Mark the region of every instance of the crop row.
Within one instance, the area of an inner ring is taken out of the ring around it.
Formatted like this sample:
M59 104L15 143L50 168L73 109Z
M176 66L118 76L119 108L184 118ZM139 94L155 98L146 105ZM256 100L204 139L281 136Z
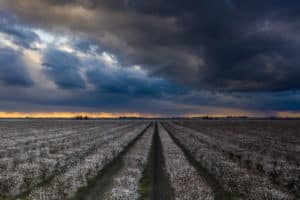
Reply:
M165 158L166 166L166 170L168 175L170 179L171 185L174 190L174 195L176 200L181 200L198 199L209 200L214 199L214 195L212 190L207 184L203 178L199 176L196 170L190 165L181 149L176 145L163 127L159 123L159 133L163 149L163 153Z
M1 190L2 195L4 194L13 195L17 195L29 189L35 185L46 180L69 166L75 163L97 147L96 146L114 137L111 133L119 128L114 128L103 132L93 132L93 134L98 134L98 137L93 140L92 143L82 143L85 145L79 145L79 143L72 145L66 145L62 140L53 141L49 141L49 145L53 144L52 148L57 150L55 152L51 152L49 146L44 148L37 149L34 151L22 151L19 153L12 154L14 157L2 158L0 167L2 168L0 180ZM86 141L85 138L89 136L89 132L86 133L77 138L80 143L80 139ZM116 135L123 133L121 132L117 132Z
M147 126L147 124L143 124L135 127L131 130L117 135L112 139L108 141L104 142L91 154L86 157L80 162L66 170L62 174L55 176L53 180L49 183L44 186L35 188L30 194L29 197L31 199L64 199L72 197L79 188L87 185L88 180L96 176L98 173L100 171L126 148L131 141L135 139L138 135L142 133Z
M153 136L154 129L153 124L146 132L129 150L122 159L122 168L114 175L113 182L109 191L105 195L105 200L122 200L126 199L131 200L137 200L139 197L139 183L146 165L148 158L151 144Z
M195 131L191 131L185 128L178 126L174 124L169 123L164 125L179 143L187 150L188 150L193 157L200 163L213 175L222 183L226 189L230 191L235 192L247 199L290 199L292 196L279 189L272 184L269 179L240 166L238 163L234 162L226 157L222 152L218 151L214 145L213 146L212 141L207 135L204 137L199 133ZM221 145L226 147L226 142Z
M8 139L15 140L21 137L25 139L32 136L35 137L32 139L41 138L45 136L60 134L64 134L69 132L73 132L75 130L81 130L85 128L101 128L104 130L109 128L126 124L129 124L129 122L123 121L119 122L115 121L103 122L83 121L57 120L47 120L43 121L39 120L35 121L15 121L9 122L1 120L0 123L0 139Z
M299 136L300 127L297 123L297 121L243 121L239 122L233 121L221 121L188 121L176 122L182 125L192 128L205 134L209 134L211 137L237 145L244 149L250 150L252 152L256 152L263 155L266 155L275 159L282 160L290 164L298 166L300 165L300 134Z
M29 151L24 151L14 154L10 157L0 158L0 165L1 170L0 177L0 192L2 196L16 196L29 190L39 184L51 180L56 175L62 173L69 168L76 165L76 164L89 155L92 154L105 144L115 140L123 135L127 132L135 132L135 130L139 130L146 125L143 124L139 125L127 126L116 127L100 132L96 129L86 132L83 131L75 137L73 142L66 140L50 140L45 147ZM56 151L51 151L52 148Z
M83 126L71 128L70 129L66 128L57 129L53 130L52 128L36 129L31 130L25 129L26 130L20 129L16 129L17 134L14 135L6 132L2 133L1 131L0 134L1 139L0 146L1 151L0 153L0 157L5 157L5 150L8 154L11 151L15 152L17 149L22 150L32 150L40 148L49 145L52 143L61 143L61 141L68 141L73 138L79 137L83 133L87 134L95 132L102 132L110 129L116 127L122 127L117 124L101 124L101 126L92 127L90 126Z
M290 162L277 156L273 156L278 150L282 154L286 153L286 149L279 149L280 145L279 142L273 144L270 148L269 153L258 151L254 150L258 148L251 148L251 143L253 147L254 146L263 142L254 136L240 134L237 132L234 134L229 134L225 131L213 129L208 133L205 133L180 126L174 124L173 127L181 131L188 132L196 136L199 141L206 144L211 148L221 153L226 157L232 161L237 163L242 166L254 172L254 173L258 173L269 178L275 185L279 185L292 193L297 193L297 191L300 196L300 166L294 162ZM264 145L267 146L267 143ZM266 142L266 138L264 142Z

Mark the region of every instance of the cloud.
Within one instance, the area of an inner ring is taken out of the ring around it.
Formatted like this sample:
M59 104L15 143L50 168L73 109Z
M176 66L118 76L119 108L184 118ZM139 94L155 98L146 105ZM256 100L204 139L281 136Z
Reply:
M21 53L8 48L0 48L0 84L1 82L7 85L12 85L17 86L28 87L33 85L33 82L27 71L27 67L24 61L23 61Z
M31 48L32 43L36 41L39 41L39 38L37 34L26 28L22 27L23 26L19 24L18 20L14 17L10 15L3 13L0 9L0 14L1 18L0 23L0 32L5 34L17 45L21 46L25 48Z
M147 96L153 98L162 98L168 96L172 96L182 94L184 94L184 87L177 85L179 84L172 83L164 79L154 77L150 77L142 71L136 65L136 68L112 68L101 66L87 71L87 77L90 82L96 86L99 91L103 93L107 93L123 95L127 95L132 97L142 97Z
M79 70L80 66L80 60L76 57L78 56L56 49L48 48L45 53L43 60L44 70L47 75L50 79L54 81L57 86L63 89L81 89L85 87L85 84L82 78Z
M89 0L82 1L30 0L25 2L20 0L13 0L0 3L3 7L10 10L31 23L50 29L63 30L67 29L79 34L92 38L103 48L114 53L125 66L140 65L152 74L165 77L180 83L187 84L196 89L201 89L225 91L282 91L300 89L300 85L295 81L299 78L298 53L300 48L298 22L300 16L298 11L300 4L296 1L286 1L268 0L263 2L256 0L248 2L233 0L192 1L188 3L177 0L173 1L168 0L140 1L131 0L127 1L115 1L103 0L99 1ZM32 12L32 8L39 8L40 12Z
M293 0L289 1L267 0L262 2L257 0L249 1L230 0L192 1L188 3L177 0L151 1L139 0L116 1L106 0L73 0L69 1L47 0L12 0L8 1L0 1L0 7L7 11L0 14L0 32L9 38L9 42L1 52L0 63L7 63L9 58L15 62L10 68L0 67L0 80L6 85L30 85L31 80L23 60L24 55L20 49L26 50L31 49L37 56L31 56L40 62L40 56L43 64L41 73L45 74L47 79L55 84L57 88L48 87L43 91L36 89L28 89L20 96L20 88L15 87L10 92L1 87L1 92L6 91L0 98L19 103L30 104L33 109L36 105L40 109L58 107L62 109L78 110L93 109L98 110L130 112L151 112L171 114L176 113L180 114L204 112L210 109L214 112L228 109L249 110L256 112L299 111L300 72L299 59L300 42L299 37L300 2ZM32 70L41 66L31 66ZM16 18L7 16L16 14ZM46 93L58 94L53 96Z

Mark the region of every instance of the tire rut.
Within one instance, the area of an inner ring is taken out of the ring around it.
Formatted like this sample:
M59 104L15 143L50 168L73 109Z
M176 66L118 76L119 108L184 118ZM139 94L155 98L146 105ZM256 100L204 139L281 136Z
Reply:
M164 157L162 153L162 145L158 134L158 130L157 123L155 123L155 128L151 148L149 159L145 170L144 175L141 181L141 195L140 200L173 200L174 198L172 189L170 185L169 179L165 171L165 162Z

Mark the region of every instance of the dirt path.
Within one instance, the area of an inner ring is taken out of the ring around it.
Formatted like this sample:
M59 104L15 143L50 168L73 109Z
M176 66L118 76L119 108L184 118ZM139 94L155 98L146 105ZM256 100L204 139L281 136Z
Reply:
M165 165L164 158L162 152L162 147L158 132L157 124L155 124L155 129L154 136L148 163L144 174L145 174L141 182L141 196L140 200L172 200L174 199L172 189L169 183L168 177L166 176L165 169L164 171Z

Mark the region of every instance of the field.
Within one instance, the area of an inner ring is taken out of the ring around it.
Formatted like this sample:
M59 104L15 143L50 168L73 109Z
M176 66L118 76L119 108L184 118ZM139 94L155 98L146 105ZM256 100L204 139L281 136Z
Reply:
M300 121L294 120L220 120L64 120L0 120L0 199L41 199L46 200L75 199L140 200L151 199L155 200L242 199L258 200L263 199L300 199Z

